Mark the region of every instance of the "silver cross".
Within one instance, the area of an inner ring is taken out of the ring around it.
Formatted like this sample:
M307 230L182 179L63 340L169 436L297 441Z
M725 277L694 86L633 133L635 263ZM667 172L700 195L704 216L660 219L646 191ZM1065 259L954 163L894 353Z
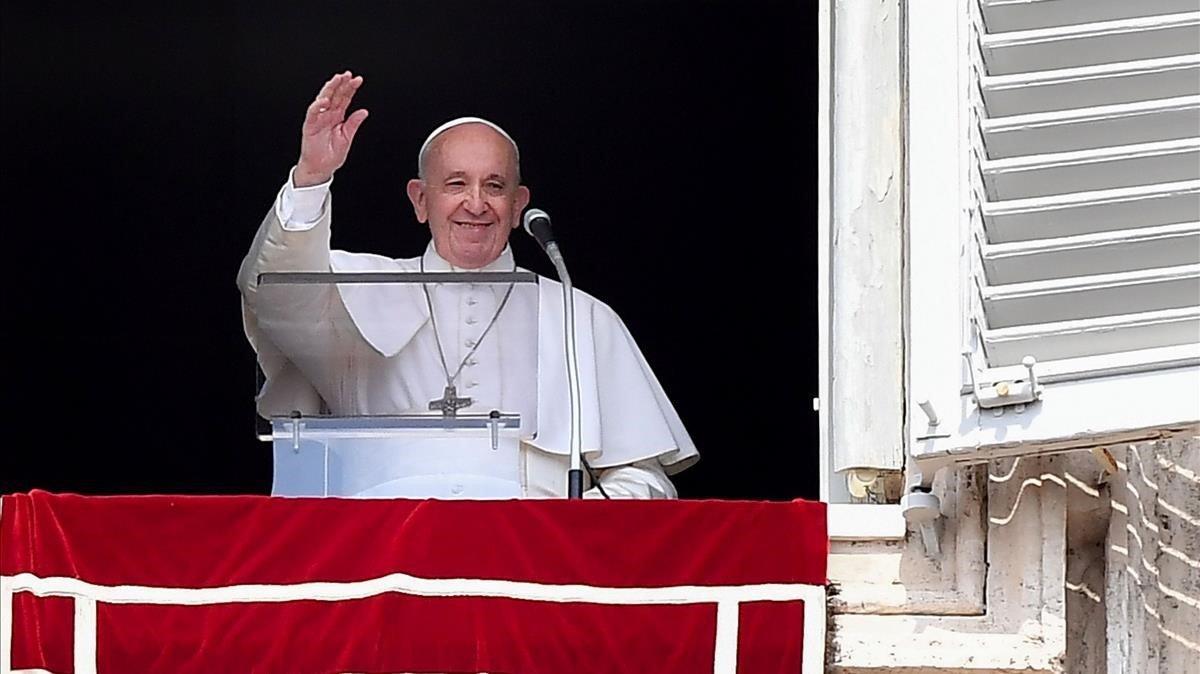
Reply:
M452 386L446 386L443 397L429 402L428 409L432 411L441 411L444 418L450 418L456 417L458 409L467 407L472 404L472 399L469 397L458 398L456 394L456 387Z

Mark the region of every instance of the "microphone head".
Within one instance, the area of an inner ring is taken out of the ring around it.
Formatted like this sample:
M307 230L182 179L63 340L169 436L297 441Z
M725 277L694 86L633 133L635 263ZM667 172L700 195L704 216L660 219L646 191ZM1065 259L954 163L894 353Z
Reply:
M529 210L524 214L523 221L523 227L528 234L537 240L540 246L545 249L547 245L554 241L549 215L543 210L534 208Z
M523 229L529 234L536 237L531 227L535 220L544 220L546 225L550 225L550 220L549 216L543 209L533 208L528 210L524 213L523 220Z

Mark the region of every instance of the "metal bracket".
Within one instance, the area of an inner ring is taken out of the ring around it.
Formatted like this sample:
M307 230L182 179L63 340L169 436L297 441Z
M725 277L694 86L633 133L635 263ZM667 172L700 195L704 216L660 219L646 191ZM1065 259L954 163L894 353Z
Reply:
M946 466L918 465L910 453L906 458L905 471L905 492L900 501L903 516L907 522L919 531L925 554L929 559L939 559L942 554L939 538L941 527L941 502L939 497L931 491L934 474Z
M917 527L920 532L924 549L927 557L936 558L941 557L938 520L940 516L940 500L934 493L918 490L913 490L903 496L901 500L902 512L907 521Z
M937 427L940 425L941 421L931 401L927 399L923 399L918 402L918 406L925 415L927 419L927 427L925 432L921 433L916 436L916 441L925 441L952 437L949 433L939 432Z
M1036 360L1033 356L1025 356L1022 360L1022 364L1026 369L1028 376L1024 379L1005 380L987 383L980 383L977 378L977 372L971 352L967 351L962 354L967 361L973 395L979 409L993 409L998 414L1002 414L1005 407L1013 407L1017 413L1023 412L1026 406L1041 399L1043 389L1039 383L1035 372Z
M497 410L492 410L489 414L489 419L488 424L490 431L491 449L495 452L498 448L499 430L499 421L502 414Z
M299 453L301 432L303 424L302 419L302 413L298 411L294 411L290 414L292 421L292 447L293 453Z

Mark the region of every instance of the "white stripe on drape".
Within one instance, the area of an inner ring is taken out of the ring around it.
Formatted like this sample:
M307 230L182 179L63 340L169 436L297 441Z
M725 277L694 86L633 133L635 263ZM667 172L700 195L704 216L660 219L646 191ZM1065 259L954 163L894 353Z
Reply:
M399 573L355 582L316 582L292 584L252 584L220 587L192 588L123 585L106 586L66 577L42 578L28 572L10 576L0 576L0 599L10 612L13 592L24 591L40 596L68 596L76 599L76 673L96 674L96 603L178 605L202 605L236 603L274 603L306 600L337 601L360 599L390 592L429 597L501 597L532 601L618 605L676 605L717 604L717 622L714 673L733 674L736 670L739 613L741 603L768 601L802 601L804 607L803 672L820 672L824 669L825 591L823 586L798 584L764 584L729 586L683 586L640 588L619 588L584 585L554 585L520 581L481 579L427 579ZM0 674L11 674L11 628L0 636Z

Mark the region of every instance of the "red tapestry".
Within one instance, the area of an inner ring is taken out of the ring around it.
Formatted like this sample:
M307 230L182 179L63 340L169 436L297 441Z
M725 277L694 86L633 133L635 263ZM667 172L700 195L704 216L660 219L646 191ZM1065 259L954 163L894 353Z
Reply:
M737 673L820 671L827 547L825 505L811 502L663 501L431 501L169 496L86 497L35 492L4 497L0 514L0 674L30 669L66 674L229 672L333 673L338 672L506 672L528 674L576 672Z

